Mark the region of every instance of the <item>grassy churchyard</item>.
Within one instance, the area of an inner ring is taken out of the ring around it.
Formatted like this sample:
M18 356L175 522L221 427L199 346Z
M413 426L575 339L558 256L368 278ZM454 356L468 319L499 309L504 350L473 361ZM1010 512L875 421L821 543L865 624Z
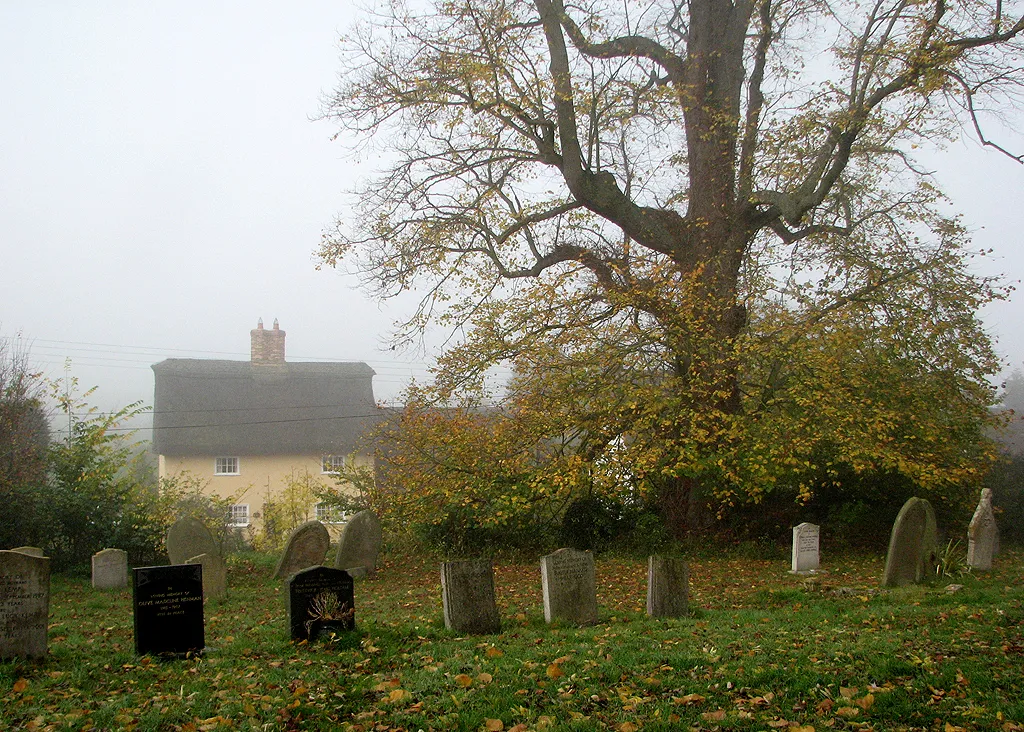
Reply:
M280 729L407 730L664 730L697 729L1023 730L1024 721L1024 551L1004 552L990 573L959 576L905 589L879 590L882 557L826 557L825 574L809 579L788 574L788 561L730 557L691 560L691 617L653 621L645 615L646 563L605 558L597 561L598 624L581 628L550 626L544 623L538 563L495 563L495 581L504 630L496 636L461 637L443 628L437 561L390 556L376 577L355 583L357 631L327 642L293 644L288 640L282 587L272 577L274 557L235 556L230 566L228 599L207 602L205 613L207 654L195 659L164 661L134 655L131 590L93 591L87 579L52 577L48 659L43 663L0 663L0 729L276 730ZM964 585L958 592L946 592L949 583Z

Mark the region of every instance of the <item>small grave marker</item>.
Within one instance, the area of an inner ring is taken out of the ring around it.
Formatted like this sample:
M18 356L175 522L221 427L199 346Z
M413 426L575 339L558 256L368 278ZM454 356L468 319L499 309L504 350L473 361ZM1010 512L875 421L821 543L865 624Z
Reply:
M792 528L792 554L791 573L811 572L820 568L819 551L819 537L820 531L819 526L805 522Z
M376 568L377 559L382 543L382 529L379 519L373 511L365 510L357 513L348 521L342 530L334 564L335 568L344 570L357 567L365 567L368 574L372 575Z
M22 547L17 547L10 550L19 553L40 558L45 557L45 553L41 548L30 546L20 546Z
M49 614L49 589L50 559L16 551L0 551L0 659L43 659L47 653L47 634Z
M330 545L330 536L328 530L321 522L314 520L303 523L290 534L283 553L278 563L274 576L279 579L284 579L301 570L310 567L322 565Z
M893 525L882 582L883 586L890 587L922 582L927 578L934 575L934 569L937 564L937 526L933 509L928 501L917 497L912 497L902 507Z
M500 632L501 625L495 599L493 567L490 559L477 559L446 562L441 565L442 603L446 628L468 634L491 634Z
M541 558L541 575L545 620L549 623L558 620L576 624L592 624L597 622L596 581L593 554L588 551L580 551L568 548L563 548Z
M654 555L649 557L648 570L647 615L651 617L681 617L688 615L688 585L689 577L688 564L684 561L674 558Z
M202 652L205 646L205 632L203 610L203 567L199 563L167 566L135 568L133 572L133 609L136 652L140 655L179 656Z
M354 612L354 582L346 571L320 566L304 569L294 574L287 581L288 622L291 640L315 640L322 632L351 630L355 627Z
M166 537L166 547L169 559L171 565L183 565L189 558L205 554L221 554L220 547L205 524L197 519L190 517L181 517L171 526Z
M970 523L968 531L968 554L967 563L971 568L984 571L991 570L993 557L997 550L999 538L998 530L992 505L992 491L988 488L984 488L978 505Z
M225 560L218 555L202 554L187 560L186 564L197 564L202 565L203 599L220 599L227 596L227 569Z
M92 575L92 587L96 589L115 589L128 587L128 570L127 551L113 548L107 548L93 555L91 559Z

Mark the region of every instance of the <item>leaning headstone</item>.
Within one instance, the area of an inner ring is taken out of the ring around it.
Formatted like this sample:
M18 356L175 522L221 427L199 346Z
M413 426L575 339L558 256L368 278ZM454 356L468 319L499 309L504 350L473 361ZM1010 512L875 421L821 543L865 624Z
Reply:
M203 554L221 554L220 548L210 531L200 520L190 517L184 517L177 520L169 529L166 539L166 547L169 559L171 565L183 565L189 558Z
M924 499L913 497L904 504L896 518L891 535L882 582L883 586L890 587L922 582L927 578L934 575L937 564L937 526L934 512L929 502Z
M655 555L649 557L648 568L647 612L649 617L665 617L672 618L686 616L688 612L688 593L689 575L688 564L684 561L669 557Z
M292 640L314 640L322 634L350 630L355 627L354 614L354 582L346 571L320 566L304 569L294 574L286 581L289 631Z
M465 634L492 634L500 632L501 626L495 598L493 567L490 559L477 559L445 562L441 566L442 604L446 628Z
M545 619L549 623L558 620L576 624L592 624L597 622L596 580L593 553L564 548L541 558L541 569L542 589Z
M127 552L119 549L107 548L93 555L91 559L92 577L92 587L98 589L115 589L128 587L128 569Z
M202 554L185 561L188 565L197 564L202 565L203 594L205 599L221 599L227 596L227 569L225 560L217 554Z
M47 634L49 614L49 591L50 559L16 551L0 551L0 659L43 659L47 653Z
M294 530L289 537L282 555L275 571L275 578L284 579L303 569L322 565L330 545L330 536L328 530L321 522L314 520L303 523Z
M45 557L45 553L41 548L29 546L21 546L10 550L12 551L40 558Z
M133 573L133 607L136 654L179 657L202 652L205 646L205 632L203 610L203 567L198 564L134 568Z
M379 520L373 511L363 510L351 517L342 530L335 560L334 568L345 570L351 567L365 567L368 573L372 575L376 568L376 564L382 541L382 528Z
M971 568L984 571L991 570L993 557L998 543L998 530L992 505L992 491L988 488L983 488L980 501L969 525L968 534L968 552L967 563Z
M809 572L819 569L820 565L819 552L819 525L804 522L792 528L792 550L791 573Z

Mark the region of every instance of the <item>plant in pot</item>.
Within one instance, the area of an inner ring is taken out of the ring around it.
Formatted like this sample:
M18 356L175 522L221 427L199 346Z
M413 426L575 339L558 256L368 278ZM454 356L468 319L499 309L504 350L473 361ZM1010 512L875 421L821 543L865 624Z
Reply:
M308 639L314 640L324 635L334 635L354 628L354 608L348 607L347 603L341 601L335 592L323 591L314 597L308 609L309 620L305 622Z

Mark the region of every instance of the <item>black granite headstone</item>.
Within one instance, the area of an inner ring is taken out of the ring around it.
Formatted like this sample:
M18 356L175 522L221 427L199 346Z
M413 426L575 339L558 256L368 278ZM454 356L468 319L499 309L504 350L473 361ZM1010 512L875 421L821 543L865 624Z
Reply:
M354 581L346 571L320 566L316 566L299 571L287 580L288 615L291 640L315 640L321 631L332 629L341 630L351 630L355 627L354 616Z
M136 651L140 655L181 656L202 652L205 646L203 607L202 564L134 568L133 596L134 626Z

